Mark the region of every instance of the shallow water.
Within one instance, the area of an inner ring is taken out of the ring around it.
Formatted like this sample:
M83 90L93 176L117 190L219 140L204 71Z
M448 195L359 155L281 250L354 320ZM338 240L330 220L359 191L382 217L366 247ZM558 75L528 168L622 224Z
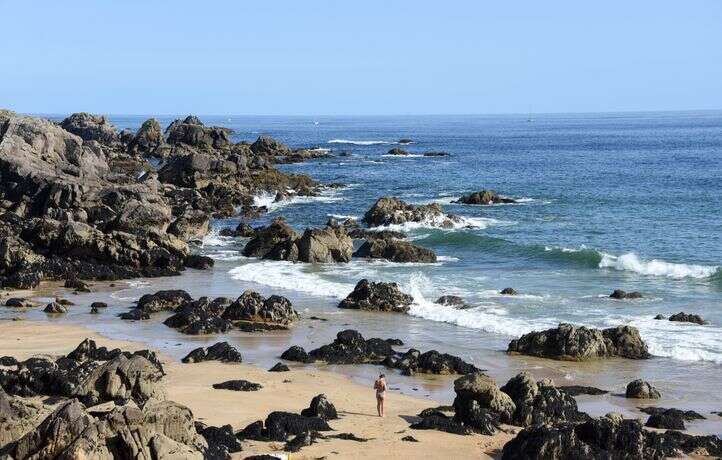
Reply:
M201 251L218 259L212 274L190 271L182 277L151 281L113 294L117 306L163 287L182 287L194 294L237 296L245 288L287 295L298 309L329 319L325 322L306 320L292 332L260 338L234 334L249 360L268 366L291 343L313 346L330 341L338 330L352 326L366 336L396 337L421 350L433 348L469 359L502 382L522 368L561 382L593 385L620 393L628 381L641 377L659 386L664 398L655 405L698 410L705 415L722 408L722 271L722 219L722 113L714 112L535 116L532 122L517 116L487 117L205 117L206 123L233 127L235 141L268 133L294 147L311 146L350 151L351 155L280 167L284 170L308 174L323 182L342 182L350 186L314 199L304 198L271 206L271 211L254 225L283 214L296 229L322 225L329 216L362 216L378 197L392 194L412 203L440 202L447 211L462 216L470 227L445 230L416 225L405 227L414 243L434 249L441 261L432 265L353 262L343 265L307 265L246 259L239 255L244 241L209 235ZM626 323L638 327L656 358L646 361L614 360L588 364L552 362L504 355L508 340L530 330L551 327L562 321L601 327ZM409 316L340 311L334 306L362 278L396 281L417 299ZM217 340L183 337L155 321L130 325L113 318L114 309L93 318L92 326L110 335L146 340L182 355L196 342ZM450 379L393 377L404 391L428 394L446 401L451 397ZM518 204L485 207L451 204L460 194L487 188L521 200ZM633 404L618 396L580 397L585 409L600 413L611 409L635 412ZM400 138L412 138L415 143L402 147L413 153L443 149L450 157L392 157L384 154ZM711 322L704 326L653 320L656 313L667 315L681 311L698 313ZM443 307L430 302L442 294L461 295L474 307L466 311ZM642 291L644 299L617 302L607 297L614 288ZM709 421L689 424L692 429L720 433L720 418L711 414ZM145 117L110 117L117 127L137 129ZM370 378L378 368L345 368L359 379ZM87 308L68 315L73 321L88 322ZM522 294L515 297L500 296L497 291L510 285ZM237 225L237 219L214 222L215 228ZM258 196L259 205L270 201L268 196ZM172 120L160 117L162 125Z

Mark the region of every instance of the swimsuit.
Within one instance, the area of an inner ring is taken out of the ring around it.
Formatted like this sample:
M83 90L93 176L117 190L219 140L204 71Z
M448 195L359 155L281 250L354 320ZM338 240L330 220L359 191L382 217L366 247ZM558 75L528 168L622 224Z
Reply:
M385 383L377 382L376 395L377 399L384 399L385 397L386 386Z

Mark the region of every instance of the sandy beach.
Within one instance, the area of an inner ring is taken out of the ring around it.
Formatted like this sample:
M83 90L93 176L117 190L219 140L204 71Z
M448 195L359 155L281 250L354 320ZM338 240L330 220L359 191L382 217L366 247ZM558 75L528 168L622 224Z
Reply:
M475 435L463 436L434 431L411 430L409 425L424 408L439 406L442 402L391 393L388 398L387 416L381 419L375 415L375 403L371 384L363 386L340 374L312 369L293 369L289 372L273 373L252 365L210 362L183 364L162 354L163 365L167 373L165 383L168 398L190 408L198 420L213 425L231 424L234 429L241 429L253 421L263 419L273 410L297 412L306 407L315 395L324 392L339 412L340 419L330 422L331 427L338 433L352 433L369 441L362 443L344 440L323 440L291 456L295 459L330 458L379 458L391 456L398 458L457 458L493 458L513 435L502 432L493 436ZM0 326L0 354L23 359L39 355L55 356L71 352L84 338L91 338L100 345L131 351L148 348L141 343L107 339L85 328L76 325L42 323L30 321L1 321ZM245 440L242 453L234 454L234 459L260 453L283 453L283 443L267 443ZM255 392L238 392L213 389L212 384L232 379L243 379L262 384L263 388ZM419 443L402 441L401 437L412 435Z

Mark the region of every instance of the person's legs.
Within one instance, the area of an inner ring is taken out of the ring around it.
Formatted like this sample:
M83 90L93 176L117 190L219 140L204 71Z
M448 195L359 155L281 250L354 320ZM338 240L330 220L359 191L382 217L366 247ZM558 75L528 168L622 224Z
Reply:
M382 413L383 399L377 395L376 400L377 398L377 412L379 417L383 416L382 415Z
M382 397L380 401L380 416L383 417L384 417L385 413L385 406L384 408L385 401L385 397Z

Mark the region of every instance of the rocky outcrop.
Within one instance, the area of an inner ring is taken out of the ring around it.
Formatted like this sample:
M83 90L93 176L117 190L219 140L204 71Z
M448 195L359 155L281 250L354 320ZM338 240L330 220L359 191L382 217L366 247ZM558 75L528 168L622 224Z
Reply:
M526 372L522 372L508 381L500 390L509 395L516 406L511 421L514 425L527 426L542 424L555 424L565 422L579 422L587 420L588 416L578 410L576 400L565 390L542 381L537 382Z
M630 326L621 326L601 330L592 328L580 327L562 323L556 328L528 333L517 339L511 341L508 347L508 352L561 360L583 360L612 357L622 357L632 359L645 359L650 357L647 346L641 338L637 329Z
M432 350L422 353L418 350L412 348L399 356L390 356L382 363L388 367L400 369L404 375L413 375L417 373L438 374L444 375L461 374L463 375L480 371L478 368L456 356Z
M444 228L451 228L463 223L460 217L444 213L440 205L435 203L427 205L414 205L408 204L397 198L393 197L381 197L365 214L363 220L366 224L372 227L396 224L403 224L409 222L423 223L429 225Z
M355 257L384 259L394 262L405 263L409 262L426 263L435 263L437 259L436 255L432 250L415 245L406 241L394 239L372 239L367 241L352 255Z
M438 298L434 303L445 306L449 306L458 308L462 308L466 306L466 302L462 297L453 295L445 295Z
M252 227L244 222L240 222L234 229L228 228L220 229L222 230L218 233L222 236L231 237L244 237L251 238L256 235L256 230Z
M267 371L272 372L289 372L290 368L285 364L278 362Z
M365 279L361 279L357 284L354 289L338 306L340 308L392 312L406 312L413 301L413 297L400 291L396 283L370 282Z
M406 150L396 147L391 149L387 152L387 155L400 156L406 156L410 154Z
M242 355L238 350L227 342L219 342L207 348L201 347L195 349L182 359L182 363L194 363L206 361L213 361L242 363Z
M165 134L166 142L171 145L183 144L204 150L228 149L232 146L228 136L229 130L225 128L215 127L207 127L196 117L190 116L183 120L174 120L166 129Z
M238 433L238 437L242 439L249 439L263 441L285 441L291 436L295 436L305 433L315 431L331 431L331 429L324 419L317 417L306 417L302 415L287 412L277 411L269 414L264 422L260 420L252 423Z
M275 295L265 298L253 291L247 290L232 303L228 306L222 314L223 318L232 321L241 321L261 323L268 323L282 325L289 325L298 319L298 314L293 308L291 303L287 298Z
M626 386L626 390L625 394L626 398L647 399L657 399L661 398L661 395L657 389L649 383L640 379L631 382Z
M324 394L319 394L312 399L309 407L301 411L301 415L307 417L317 417L323 420L331 420L339 418L335 407L327 398Z
M146 120L135 134L129 145L131 151L146 155L164 156L161 150L165 142L160 125L156 119L152 118Z
M336 338L332 343L313 350L308 353L311 358L315 360L325 361L330 364L381 364L388 356L392 356L394 352L390 345L384 340L374 338L366 340L360 333L354 330L346 330L338 333Z
M454 382L454 389L456 396L453 405L458 420L465 424L472 424L475 417L480 410L487 410L497 414L502 422L508 423L513 420L516 406L511 397L506 393L500 390L492 378L480 372L475 372L461 377Z
M708 321L704 320L701 316L694 314L689 314L682 312L672 315L669 317L669 321L685 322L692 323L700 325L708 324Z
M619 300L630 299L636 299L644 297L640 292L636 291L629 292L619 289L615 289L610 295L609 297L615 299Z
M196 432L191 411L185 407L169 401L147 404L141 409L130 406L120 406L103 416L97 418L89 414L78 400L70 400L62 404L41 423L35 431L27 434L6 449L11 458L22 460L33 458L149 458L166 459L175 458L202 459L208 446L204 439Z
M75 113L64 119L60 124L63 129L82 138L85 141L96 141L102 144L111 144L119 141L119 135L115 127L109 123L105 116L95 115L83 112L81 113Z
M205 212L198 210L186 210L183 214L177 217L167 228L168 233L176 236L183 241L200 241L209 233L210 227L210 218Z
M296 345L292 346L282 353L281 358L285 360L304 363L310 363L315 360L306 352L304 348Z
M611 414L604 417L589 420L580 424L568 423L556 425L536 425L525 429L503 447L502 460L588 458L599 459L664 458L685 456L684 454L703 452L707 455L716 456L722 454L722 441L714 436L692 436L672 431L662 433L645 430L638 420L625 420L620 416Z
M494 190L483 190L464 195L454 202L456 203L480 205L502 204L509 203L516 203L517 201L513 199L500 196Z
M312 263L348 262L352 258L353 242L342 227L326 227L322 229L306 229L300 237L283 219L276 219L267 227L254 230L254 237L244 246L243 255L250 257L258 257L266 259L296 261Z
M257 155L280 156L288 155L291 153L291 149L284 144L268 136L260 136L254 143L250 145L250 150Z

